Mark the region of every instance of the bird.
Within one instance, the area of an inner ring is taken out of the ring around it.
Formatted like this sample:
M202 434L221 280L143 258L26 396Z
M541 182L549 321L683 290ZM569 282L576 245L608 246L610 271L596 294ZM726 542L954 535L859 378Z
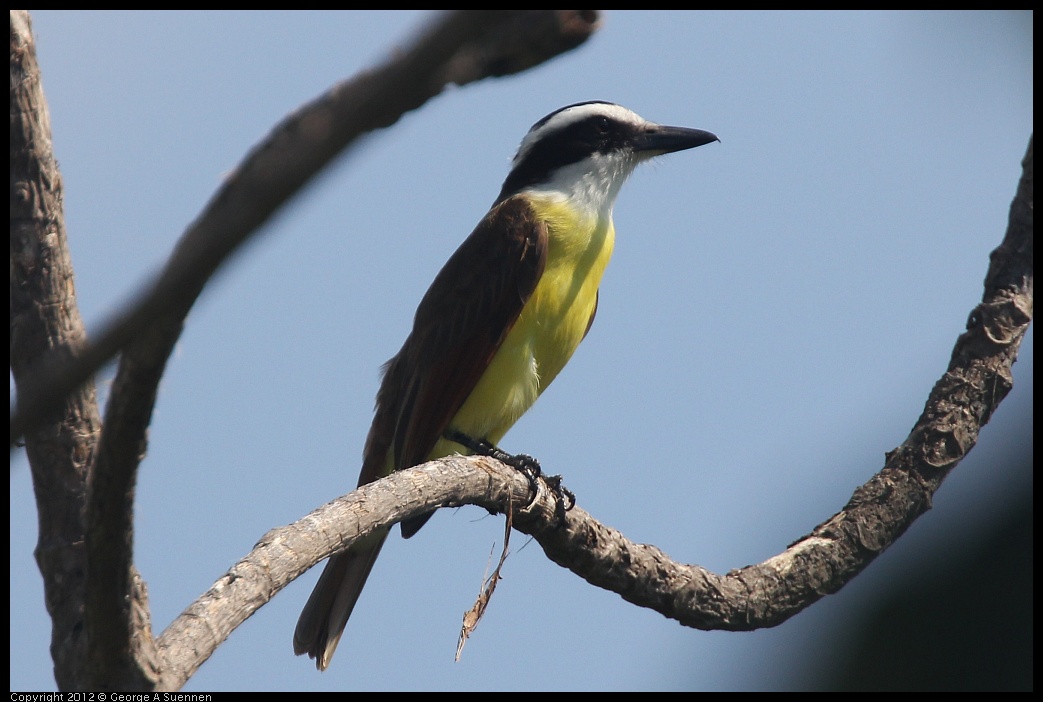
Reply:
M359 487L419 463L454 454L511 457L497 448L504 434L532 405L563 368L589 330L597 311L600 281L613 251L615 231L611 213L621 187L638 164L654 157L719 141L716 135L704 130L656 124L619 105L599 99L563 106L534 123L522 140L493 206L439 271L417 308L411 330L399 352L384 365L372 423L364 447ZM296 655L309 654L319 670L327 670L349 618L390 530L386 527L359 539L347 550L331 555L297 622L293 642ZM401 522L402 536L410 538L431 518L432 512Z

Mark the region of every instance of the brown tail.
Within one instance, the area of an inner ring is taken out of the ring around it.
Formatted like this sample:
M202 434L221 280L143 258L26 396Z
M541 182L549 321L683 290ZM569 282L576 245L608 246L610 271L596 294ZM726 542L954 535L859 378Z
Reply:
M316 661L317 668L321 671L328 667L344 629L384 542L388 535L388 529L382 529L355 544L350 550L335 555L330 558L300 616L294 634L294 650L297 655L307 654Z

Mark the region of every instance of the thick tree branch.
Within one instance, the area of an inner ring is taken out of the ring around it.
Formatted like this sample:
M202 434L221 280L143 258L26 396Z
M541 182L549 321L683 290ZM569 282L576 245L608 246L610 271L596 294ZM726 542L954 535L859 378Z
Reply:
M157 640L164 657L164 673L157 690L177 690L216 649L232 631L297 577L319 562L377 528L387 526L438 507L478 504L492 511L505 512L509 501L516 505L515 513L529 500L528 480L518 472L490 458L454 456L414 467L365 486L318 509L293 524L268 531L251 551L180 615ZM528 523L554 519L554 502L545 494L529 511Z
M72 267L67 243L62 202L62 180L52 149L49 113L43 93L29 15L23 11L10 11L10 169L10 368L17 385L38 370L45 355L67 360L86 344L86 333L76 303ZM62 689L81 689L86 646L83 634L84 579L86 570L84 543L84 504L88 468L93 460L100 424L94 385L89 379L42 414L32 430L25 434L25 446L32 474L39 520L39 535L35 555L43 577L47 610L52 620L51 650L57 682Z

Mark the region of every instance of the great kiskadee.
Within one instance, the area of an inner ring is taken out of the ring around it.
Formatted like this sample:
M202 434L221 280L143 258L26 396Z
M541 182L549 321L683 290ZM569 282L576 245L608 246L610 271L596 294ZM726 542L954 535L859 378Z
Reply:
M439 272L416 310L413 328L398 354L385 364L358 485L369 483L395 471L451 454L473 454L481 447L494 447L562 369L585 336L596 314L600 281L614 248L613 204L622 185L638 163L655 156L696 147L718 140L714 134L702 130L657 125L618 105L600 100L564 106L535 123L521 142L510 171L492 208ZM294 636L294 651L314 658L320 671L326 669L389 530L384 528L330 558L299 619ZM403 537L411 537L428 520L429 514L401 523Z

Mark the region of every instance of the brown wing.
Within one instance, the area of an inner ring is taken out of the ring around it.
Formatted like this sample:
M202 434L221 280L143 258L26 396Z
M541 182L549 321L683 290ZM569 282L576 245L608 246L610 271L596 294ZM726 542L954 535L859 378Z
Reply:
M399 353L385 365L374 418L366 444L359 486L380 478L386 470L388 452L394 450L394 469L408 467L424 461L485 370L534 289L544 269L547 247L547 232L524 201L513 197L497 205L468 237L440 271L418 307L413 329ZM350 550L332 556L299 619L294 638L295 653L313 656L320 670L326 668L387 534L386 530L371 536ZM429 513L403 523L403 536L413 535L428 519Z
M382 477L388 450L394 450L396 470L423 462L481 377L526 303L544 270L547 248L547 230L522 198L510 198L495 206L445 264L424 296L416 312L413 329L397 356L388 362L378 396L376 413L367 443L360 485Z

